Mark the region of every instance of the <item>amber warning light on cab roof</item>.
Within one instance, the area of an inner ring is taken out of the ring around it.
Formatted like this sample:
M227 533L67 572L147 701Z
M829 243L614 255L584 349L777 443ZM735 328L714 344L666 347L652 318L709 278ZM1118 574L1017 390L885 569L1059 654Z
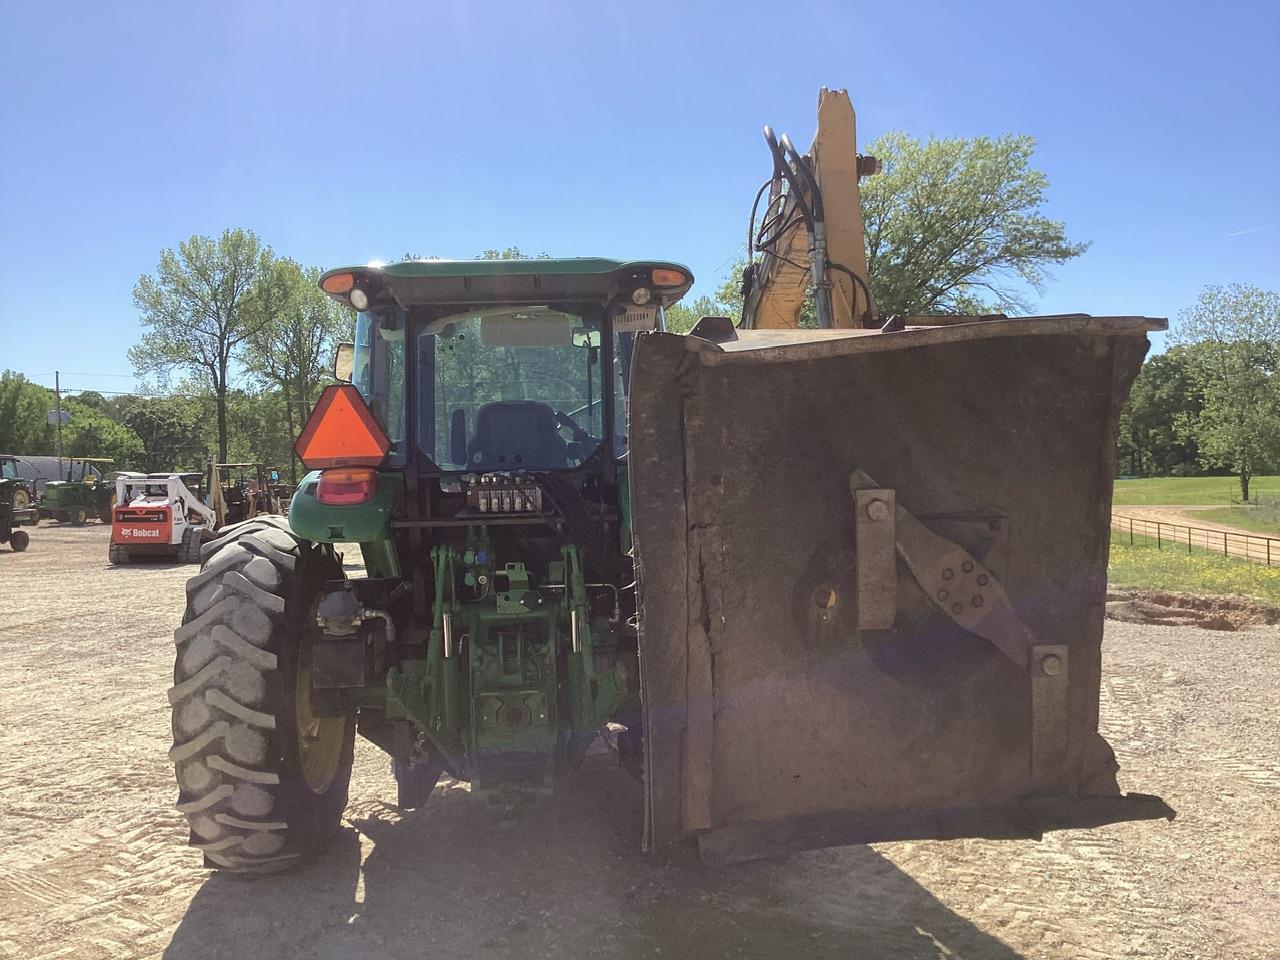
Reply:
M390 449L390 441L355 387L349 384L337 384L325 388L294 446L295 453L309 470L343 466L380 466Z
M676 287L686 283L688 279L683 271L666 268L654 268L651 273L651 281L655 286L664 287Z

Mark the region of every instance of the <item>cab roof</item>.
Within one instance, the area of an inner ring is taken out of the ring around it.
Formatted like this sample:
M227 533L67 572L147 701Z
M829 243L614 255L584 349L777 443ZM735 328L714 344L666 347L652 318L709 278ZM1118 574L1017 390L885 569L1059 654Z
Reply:
M375 263L329 270L320 277L321 290L345 305L352 306L351 291L360 290L372 305L395 303L403 308L425 304L520 303L551 302L625 295L642 286L650 288L653 302L664 307L677 302L691 287L694 278L688 267L669 261L620 261L604 258L445 260L411 260L388 264Z

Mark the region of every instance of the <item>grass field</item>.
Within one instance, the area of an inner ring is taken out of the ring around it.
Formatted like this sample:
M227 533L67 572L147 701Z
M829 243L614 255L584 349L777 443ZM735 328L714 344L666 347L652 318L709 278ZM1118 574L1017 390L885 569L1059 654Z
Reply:
M1113 531L1108 579L1113 585L1158 589L1192 593L1244 596L1280 603L1280 567L1269 567L1241 559L1234 559L1197 549L1189 555L1184 547L1157 549L1155 539L1138 536L1130 546L1128 536Z
M1192 514L1195 518L1211 522L1232 525L1267 536L1280 537L1280 501L1266 497L1258 506L1236 506L1216 508L1211 510L1196 511Z
M1119 480L1115 482L1114 505L1119 506L1127 504L1140 505L1197 505L1218 504L1228 506L1240 500L1239 480L1234 477L1188 477L1184 478L1148 478L1132 480ZM1280 498L1280 476L1263 476L1251 478L1250 498L1263 500Z

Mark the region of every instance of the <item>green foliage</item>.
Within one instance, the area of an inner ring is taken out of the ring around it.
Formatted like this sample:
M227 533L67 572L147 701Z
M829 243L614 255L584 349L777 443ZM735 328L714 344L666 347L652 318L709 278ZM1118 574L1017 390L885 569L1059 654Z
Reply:
M274 395L289 435L295 437L323 383L327 381L337 343L353 337L354 314L324 294L318 287L320 272L317 268L305 269L289 258L276 258L268 252L263 258L260 275L244 306L249 326L253 331L244 343L239 357L256 382ZM282 467L287 461L292 479L296 482L297 472L291 450L272 461Z
M490 260L537 259L550 259L550 254L543 252L532 256L523 252L519 247L514 245L501 249L486 249L475 259ZM433 260L442 258L434 256L424 256L418 253L406 252L402 259L406 261L415 260Z
M882 172L863 181L862 194L870 284L881 314L982 311L987 303L1001 310L1024 312L1028 309L1018 281L1039 291L1048 277L1047 264L1060 264L1084 252L1088 245L1067 241L1063 223L1046 218L1040 211L1049 180L1030 165L1036 142L1029 136L930 139L924 143L901 132L889 132L868 145L866 152L880 158Z
M1174 424L1183 436L1196 439L1202 463L1231 469L1239 481L1242 500L1249 500L1251 477L1280 461L1280 330L1280 295L1245 284L1206 287L1194 305L1181 313L1172 337L1175 343L1196 347L1187 353L1189 374L1203 400L1199 412L1181 416Z
M1198 348L1194 346L1179 346L1148 359L1134 382L1129 399L1121 415L1118 445L1118 469L1132 475L1193 475L1202 471L1196 439L1177 429L1175 423L1199 417L1202 407L1202 396L1192 373L1193 355Z
M5 370L0 375L0 453L35 456L55 454L55 428L47 422L48 411L54 409L54 392L27 380L21 373Z
M20 374L5 370L0 376L0 452L22 456L57 455L57 427L48 423L48 411L55 409L55 392L28 381ZM63 398L62 408L71 417L62 429L63 451L65 456L112 457L121 468L134 466L141 456L143 448L140 438L127 426L117 421L110 411L110 402L96 392L88 391L79 396Z
M77 397L63 399L63 409L69 413L70 419L63 429L63 454L70 457L108 457L114 459L118 469L136 469L144 449L141 439L129 427L114 420L100 407L91 402L86 404Z
M262 312L245 309L262 269L270 263L270 254L251 231L229 228L217 239L195 235L179 244L177 251L163 250L155 275L141 277L134 289L134 300L147 331L141 342L130 349L129 357L140 377L164 380L174 371L186 372L209 390L215 398L219 457L225 459L227 447L226 399L232 373L232 360L241 344L253 336L264 319Z
M1280 342L1280 293L1264 290L1251 284L1235 283L1228 285L1207 285L1194 305L1180 313L1170 337L1171 342L1178 344L1209 343L1234 343L1265 344L1274 347Z
M1087 244L1068 242L1063 224L1040 213L1048 183L1046 175L1030 166L1036 142L1029 136L934 139L924 143L901 132L890 132L868 145L865 151L879 158L883 171L861 182L869 281L879 314L1026 312L1029 306L1023 288L1042 291L1050 264L1060 264L1085 252ZM737 261L715 298L739 317L743 306L741 286L746 259ZM811 292L801 309L800 327L817 326Z
M667 330L674 333L688 333L702 316L731 316L740 314L740 310L730 313L732 308L714 298L704 295L688 304L681 302L666 308L664 312Z
M212 408L212 397L205 403L198 399L183 397L149 398L132 397L122 411L122 422L140 439L142 450L136 461L136 468L144 472L185 471L202 469L215 439L203 436L208 418L205 413Z
M228 415L231 439L226 462L259 462L283 471L293 456L292 446L298 432L289 426L282 413L286 405L282 396L278 391L267 390L256 392L237 390L228 394Z
M550 259L550 255L545 252L540 253L535 256L531 256L522 252L518 246L511 246L501 250L489 249L482 252L478 259L487 260L537 259Z

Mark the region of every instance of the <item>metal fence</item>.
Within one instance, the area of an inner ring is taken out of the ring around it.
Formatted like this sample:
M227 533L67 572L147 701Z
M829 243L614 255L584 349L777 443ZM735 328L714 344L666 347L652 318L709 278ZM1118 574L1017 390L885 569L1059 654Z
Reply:
M1188 554L1197 549L1271 566L1280 566L1280 539L1258 535L1242 534L1181 524L1135 518L1112 514L1112 530L1132 545L1138 536L1154 540L1157 549L1185 550Z

